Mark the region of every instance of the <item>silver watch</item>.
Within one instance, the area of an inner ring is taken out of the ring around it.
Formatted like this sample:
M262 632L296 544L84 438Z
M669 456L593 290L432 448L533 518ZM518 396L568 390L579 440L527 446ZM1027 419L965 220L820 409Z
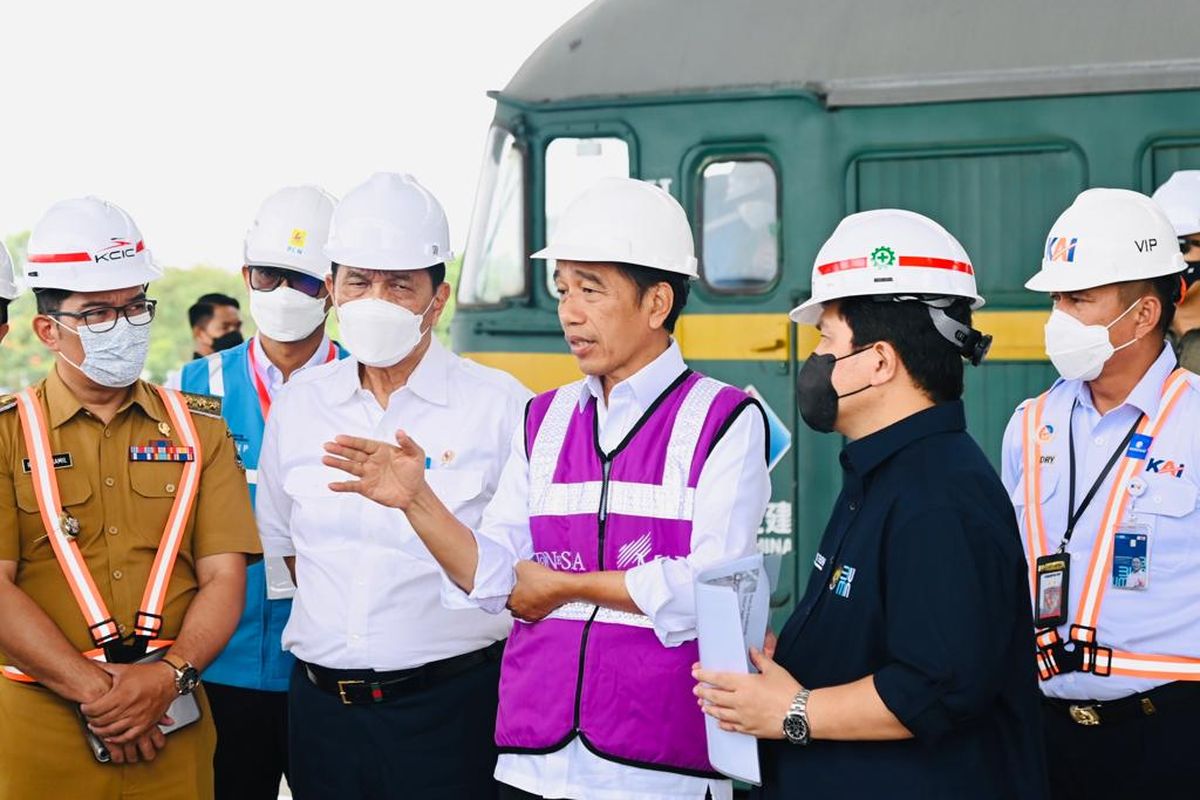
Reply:
M783 721L783 732L790 743L800 745L807 745L811 742L810 729L807 714L807 704L811 693L809 689L802 688L796 695Z

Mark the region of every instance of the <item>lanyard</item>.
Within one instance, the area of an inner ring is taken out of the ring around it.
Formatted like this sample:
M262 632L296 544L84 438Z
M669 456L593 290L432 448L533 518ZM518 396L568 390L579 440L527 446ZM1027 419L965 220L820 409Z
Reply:
M257 336L250 340L248 349L250 362L249 366L250 372L259 400L262 416L265 422L269 414L271 403L271 396L260 374L258 367L258 359L256 354L257 344ZM322 364L329 363L337 358L337 346L330 340L326 356Z
M1063 540L1059 548L1060 553L1065 552L1076 525L1102 484L1117 462L1121 454L1125 451L1145 414L1141 412L1117 447L1083 499L1077 510L1075 505L1076 467L1074 443L1073 421L1075 410L1079 403L1077 398L1072 406L1069 418L1068 429L1069 459L1069 513L1067 525Z

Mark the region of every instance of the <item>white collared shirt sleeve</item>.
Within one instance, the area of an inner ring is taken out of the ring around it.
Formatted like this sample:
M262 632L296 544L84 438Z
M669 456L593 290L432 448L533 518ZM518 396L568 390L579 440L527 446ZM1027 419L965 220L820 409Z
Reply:
M276 402L273 413L268 418L261 447L257 473L258 477L255 498L255 509L257 525L266 557L294 557L296 553L291 534L290 520L293 500L283 489L279 449L279 435L280 419L286 416L286 405Z
M1021 405L1014 413L1006 427L1002 442L1001 471L1002 483L1010 496L1015 491L1021 475L1022 445L1024 405Z
M442 592L442 605L452 609L476 607L491 613L502 613L515 583L514 567L518 561L531 559L533 554L528 511L529 475L524 440L524 424L519 424L513 434L508 457L501 473L496 491L483 513L479 529L474 533L478 549L478 560L472 592L468 595L443 573Z
M714 448L701 471L696 489L690 554L685 558L660 559L632 568L625 573L626 588L634 602L652 622L657 636L664 646L675 646L696 638L694 582L697 573L713 565L753 554L756 549L757 534L772 491L766 460L766 435L762 415L754 407L746 407Z

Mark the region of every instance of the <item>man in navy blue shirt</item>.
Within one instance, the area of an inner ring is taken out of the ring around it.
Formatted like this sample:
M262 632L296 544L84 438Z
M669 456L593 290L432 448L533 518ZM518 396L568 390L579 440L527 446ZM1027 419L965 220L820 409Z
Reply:
M910 212L884 209L845 218L818 256L813 273L813 297L791 314L794 321L818 326L820 343L797 377L801 417L817 431L837 431L850 440L840 458L845 481L822 539L805 595L780 634L773 659L752 650L757 675L736 675L696 669L700 703L723 727L759 737L765 799L801 797L1038 800L1046 796L1026 566L1011 504L996 473L966 431L962 401L963 357L977 365L991 340L970 327L971 308L981 306L970 261L960 244L934 221Z

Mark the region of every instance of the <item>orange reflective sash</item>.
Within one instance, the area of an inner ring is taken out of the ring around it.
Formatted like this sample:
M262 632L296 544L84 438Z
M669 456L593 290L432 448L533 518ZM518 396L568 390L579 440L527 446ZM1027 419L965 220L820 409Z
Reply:
M119 628L99 592L75 540L75 532L63 529L69 517L63 511L56 475L52 466L52 452L45 413L32 387L16 396L39 512L57 561L83 615L102 660L104 646L121 640ZM162 627L166 593L184 535L186 524L198 494L202 455L197 433L183 397L177 391L156 387L167 409L169 418L186 446L192 448L193 460L184 463L178 490L163 533L142 601L134 621L134 636L154 640ZM3 667L4 676L19 680L20 671L11 667ZM96 650L84 654L96 659Z
M1113 481L1103 514L1099 534L1093 546L1074 622L1069 629L1070 640L1084 646L1084 670L1103 676L1110 674L1172 680L1200 680L1200 659L1172 656L1127 653L1100 646L1096 639L1097 626L1110 572L1114 538L1117 530L1126 515L1129 499L1126 487L1145 467L1146 460L1124 457ZM1048 551L1041 505L1041 449L1039 435L1047 393L1026 405L1023 417L1023 468L1025 480L1025 509L1023 517L1032 591L1037 591L1033 564ZM1177 368L1165 381L1159 407L1153 419L1143 418L1135 432L1156 438L1188 387L1188 372ZM1045 681L1059 673L1052 648L1062 643L1056 630L1039 632L1037 644L1040 677Z

